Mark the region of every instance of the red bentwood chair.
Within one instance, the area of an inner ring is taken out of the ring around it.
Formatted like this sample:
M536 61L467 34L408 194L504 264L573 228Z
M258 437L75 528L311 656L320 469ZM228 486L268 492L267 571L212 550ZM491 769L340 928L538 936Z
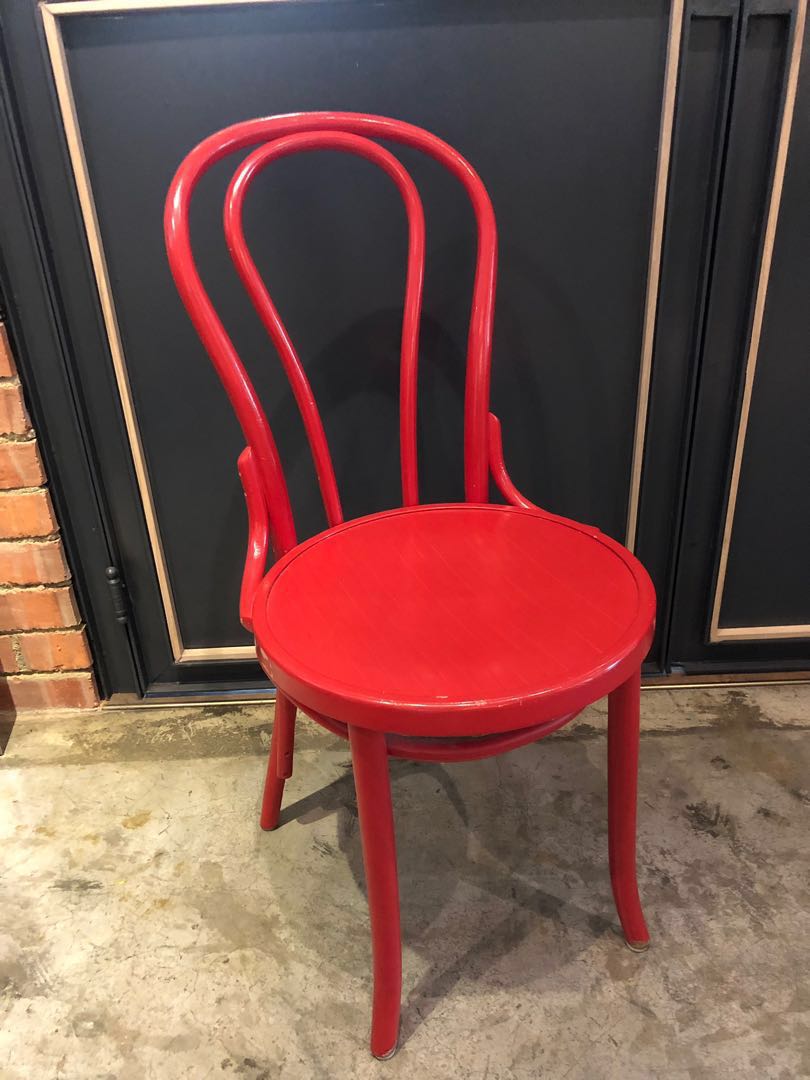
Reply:
M497 252L495 217L485 187L469 163L439 138L405 122L364 114L317 111L238 122L204 140L184 159L173 181L166 201L165 232L169 260L178 291L228 393L248 443L237 461L249 514L249 542L240 600L240 620L255 636L258 658L278 690L261 820L264 830L276 827L285 781L292 773L296 708L351 743L371 921L374 976L371 1051L384 1058L396 1050L400 1015L401 961L399 899L388 756L435 761L474 761L534 742L568 723L583 707L608 694L609 864L614 897L627 945L641 951L650 942L637 890L635 853L640 667L653 633L655 600L649 575L629 551L596 529L546 512L524 498L509 479L503 460L499 421L488 409ZM300 359L251 257L242 228L243 203L254 178L272 161L299 152L325 149L346 151L374 162L395 182L406 207L409 239L401 349L400 416L402 508L345 522L324 428ZM425 246L423 209L413 181L398 160L374 139L414 146L445 166L463 185L475 211L478 247L467 355L464 452L465 504L419 505L416 434L417 364ZM191 252L189 203L200 176L226 155L254 146L233 176L225 198L224 226L228 247L242 282L281 359L305 425L329 525L323 533L298 544L281 463L267 419L248 375L202 284ZM489 503L491 477L508 505ZM270 549L277 561L267 573Z

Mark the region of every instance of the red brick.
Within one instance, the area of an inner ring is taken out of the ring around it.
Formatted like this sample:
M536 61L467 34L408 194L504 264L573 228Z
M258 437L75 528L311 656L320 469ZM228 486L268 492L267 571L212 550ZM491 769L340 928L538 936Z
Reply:
M27 674L0 678L0 699L10 699L12 705L17 709L54 709L65 708L88 709L98 706L98 698L92 675L88 672L65 674Z
M15 384L0 384L0 434L26 434L30 429L30 424L23 400L21 386Z
M80 621L70 588L65 586L54 588L40 588L0 591L0 631L29 630L70 627L77 625Z
M36 538L48 536L56 531L56 524L48 492L41 489L29 492L0 492L0 534L4 539L29 537Z
M8 674L18 671L18 664L11 637L3 635L0 639L0 672Z
M57 584L68 580L70 576L60 540L16 542L0 542L0 584L17 584L24 585L47 584Z
M10 346L6 329L4 324L0 323L0 377L10 377L16 375L16 368Z
M59 671L73 671L91 668L92 662L84 630L70 630L20 634L18 641L23 659L23 670L38 672Z
M36 487L44 483L45 477L36 442L32 440L26 441L12 441L0 442L0 488L6 489Z

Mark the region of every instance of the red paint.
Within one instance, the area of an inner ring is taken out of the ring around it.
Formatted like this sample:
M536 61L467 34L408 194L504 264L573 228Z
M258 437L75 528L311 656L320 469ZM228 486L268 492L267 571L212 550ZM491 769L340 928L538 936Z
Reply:
M374 962L372 1053L384 1057L397 1046L401 969L395 845L387 757L437 761L471 760L514 749L558 729L594 700L609 694L609 861L615 901L627 942L638 949L649 940L638 896L635 861L640 665L652 639L656 598L646 570L626 549L597 530L537 508L514 487L504 463L499 420L489 412L490 363L497 255L495 219L487 193L471 165L443 141L407 123L364 114L327 112L265 118L234 125L207 138L184 159L172 183L166 203L165 230L169 260L179 293L229 395L248 444L238 463L248 508L249 541L240 599L240 618L255 636L260 662L279 688L260 825L268 829L277 825L285 780L291 775L296 705L328 730L350 739L370 905ZM242 227L244 200L256 175L277 158L319 148L358 154L383 169L396 185L404 202L409 238L401 349L400 432L403 508L344 523L334 470L318 409L300 359L252 259ZM408 172L375 138L419 148L446 167L463 185L475 211L478 247L467 355L464 451L466 504L419 507L416 419L417 362L425 246L423 207ZM325 532L298 545L286 484L269 424L242 363L205 290L192 257L188 220L191 197L200 177L223 156L253 147L234 174L225 199L224 228L233 262L288 375L307 434L329 525ZM487 504L491 479L509 505ZM267 573L270 548L278 560Z
M425 231L422 203L410 175L392 154L368 139L338 131L302 133L279 138L260 147L247 157L232 179L225 200L224 229L231 255L248 294L277 350L292 387L305 427L312 453L329 525L335 525L344 521L333 466L319 412L298 355L251 257L243 231L242 220L245 195L256 176L272 161L290 154L309 150L338 149L364 157L381 167L397 185L404 203L408 221L409 241L401 347L400 380L400 433L403 506L419 503L416 441L417 375L419 334L424 271Z
M351 725L349 734L361 832L371 926L374 980L372 1017L371 1050L376 1057L387 1057L396 1050L399 1028L401 985L401 957L399 901L395 838L385 737L382 733Z
M432 736L421 737L386 734L386 743L389 756L401 758L439 762L454 762L481 759L518 748L552 733L572 720L577 713L570 713L530 727L484 736L461 737L457 738ZM331 732L347 739L349 730L346 724L323 715L312 709L306 709L307 715ZM278 775L274 767L273 776Z
M609 847L610 876L614 898L625 938L631 947L638 950L646 948L650 939L640 903L636 875L636 825L639 736L640 673L637 669L609 695L608 739Z
M277 827L285 781L292 775L296 709L295 704L282 693L278 692L276 698L274 721L260 821L261 829L271 830Z
M276 767L278 777L283 780L291 778L293 769L294 731L296 708L295 704L280 691L276 697L274 724L274 733L277 729L279 738Z
M270 753L268 759L260 818L260 827L264 830L271 830L277 827L284 788L284 780L279 778L277 768L278 746L278 724L274 722Z
M399 734L452 737L490 734L536 724L573 712L615 688L641 661L650 643L655 597L647 573L625 548L591 528L515 507L461 504L399 509L348 522L304 542L276 563L259 588L252 613L260 660L276 684L302 707L347 723Z
M222 158L239 150L299 133L321 133L326 137L336 131L416 147L446 167L463 184L475 214L478 248L468 340L465 403L465 492L470 502L488 498L488 406L497 255L497 237L494 214L487 192L473 167L448 144L418 127L388 118L356 113L318 112L263 118L235 124L206 138L183 160L171 184L165 206L164 227L169 264L181 298L231 400L248 445L252 448L264 487L274 550L280 556L297 543L291 507L277 449L267 419L249 376L202 283L193 257L189 226L189 210L192 196L201 177Z
M245 628L252 632L252 610L256 590L266 571L270 537L269 518L262 485L252 450L248 447L240 454L237 465L246 500L248 515L248 545L241 587L239 608L240 620Z
M501 494L509 504L527 509L539 509L519 492L509 477L504 460L500 420L490 412L488 419L488 436L489 464L492 478Z

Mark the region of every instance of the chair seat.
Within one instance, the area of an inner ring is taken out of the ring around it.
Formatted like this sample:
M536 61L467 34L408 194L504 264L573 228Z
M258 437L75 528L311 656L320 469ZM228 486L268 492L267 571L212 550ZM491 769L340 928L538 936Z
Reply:
M654 590L644 567L622 546L591 527L533 510L497 505L448 504L399 509L358 519L321 533L290 551L266 576L256 596L253 614L258 656L270 679L302 708L350 724L409 736L467 736L509 731L577 711L615 688L639 665L651 644L655 606Z

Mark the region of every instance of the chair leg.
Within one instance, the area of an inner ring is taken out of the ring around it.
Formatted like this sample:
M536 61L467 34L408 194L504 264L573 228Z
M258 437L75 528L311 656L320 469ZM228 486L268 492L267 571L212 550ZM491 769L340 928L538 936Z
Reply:
M396 1051L399 1032L401 985L401 955L400 920L395 838L385 734L349 725L349 733L364 859L371 927L374 977L371 1041L371 1053L378 1058L389 1058Z
M635 951L643 951L648 947L650 938L642 910L637 886L636 865L637 781L639 744L640 674L640 669L609 695L608 712L608 819L610 876L615 903L627 945Z
M277 772L278 777L283 780L291 778L293 770L293 760L296 708L293 702L282 693L277 692L275 707L275 720L274 729L278 729Z
M276 699L274 722L263 797L260 821L261 829L268 831L276 828L278 821L285 782L292 774L292 766L296 710L294 704L285 696L278 691Z

